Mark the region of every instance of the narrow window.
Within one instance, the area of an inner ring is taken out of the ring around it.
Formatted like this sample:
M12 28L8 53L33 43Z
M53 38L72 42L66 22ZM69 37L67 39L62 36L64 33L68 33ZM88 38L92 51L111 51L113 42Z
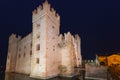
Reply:
M24 58L25 56L25 51L24 53Z
M19 53L18 57L20 58L21 56Z
M36 61L37 64L39 64L39 58L37 58Z
M40 27L40 24L37 24L37 29L41 28Z
M32 51L30 51L30 57L32 55Z
M36 35L38 40L40 37L40 33L39 33Z
M37 44L36 49L38 52L40 49L40 44Z
M53 51L55 51L55 46L53 46Z
M54 26L51 27L54 29Z
M40 35L37 35L37 39L41 38L40 37Z

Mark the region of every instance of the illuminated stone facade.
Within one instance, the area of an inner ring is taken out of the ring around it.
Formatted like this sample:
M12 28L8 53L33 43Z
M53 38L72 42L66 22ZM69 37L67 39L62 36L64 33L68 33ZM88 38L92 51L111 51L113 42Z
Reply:
M108 56L100 55L99 55L97 59L100 66L101 65L111 66L116 65L120 65L120 54L113 54Z
M44 2L42 6L36 7L38 8L34 10L32 14L32 25L33 23L32 33L23 38L20 37L22 36L16 36L16 34L12 34L9 38L9 43L7 60L6 67L6 72L14 72L19 73L28 74L32 77L37 78L42 78L44 79L54 77L59 75L64 76L68 76L68 77L72 76L76 74L74 67L79 67L81 64L82 60L81 53L81 49L80 44L81 46L80 37L77 35L73 36L70 32L66 33L63 34L65 35L60 34L59 29L60 31L60 17L53 8L51 8L49 3L46 1Z
M96 80L107 80L107 68L108 70L107 66L100 66L93 64L95 65L91 64L87 63L88 64L85 64L86 71L85 74L85 78L91 79L90 78L92 79L93 77L93 80L95 79Z

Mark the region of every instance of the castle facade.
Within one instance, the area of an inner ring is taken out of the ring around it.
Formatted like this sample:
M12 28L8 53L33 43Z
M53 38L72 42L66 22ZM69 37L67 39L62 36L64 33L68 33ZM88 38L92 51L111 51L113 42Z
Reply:
M12 34L9 38L9 42L7 59L6 68L6 72L14 72L18 73L27 74L34 78L39 78L46 79L54 77L59 75L69 77L74 75L75 73L76 75L75 67L79 67L81 65L82 59L81 53L81 49L80 44L81 46L80 38L77 34L73 36L70 32L66 33L63 34L65 35L60 34L60 17L58 13L52 8L51 8L49 3L46 0L45 2L32 12L32 32L25 37L23 38L21 38L21 36L14 34Z

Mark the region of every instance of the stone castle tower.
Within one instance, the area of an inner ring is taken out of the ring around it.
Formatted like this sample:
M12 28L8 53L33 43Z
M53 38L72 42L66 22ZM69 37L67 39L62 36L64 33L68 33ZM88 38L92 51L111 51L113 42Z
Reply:
M9 46L7 59L6 68L6 72L15 72L19 73L28 74L32 77L36 78L40 78L44 79L54 77L59 75L64 76L72 76L76 74L74 67L79 67L81 64L82 56L81 58L80 41L80 37L77 35L73 36L70 32L66 33L63 34L65 35L60 34L60 17L53 8L50 7L50 5L47 0L44 3L32 12L32 22L33 26L32 33L23 38L20 36L17 37L15 34L12 34L9 39Z
M18 39L15 34L12 34L9 38L9 44L8 51L7 60L6 67L6 71L13 72L15 72L16 58L17 60L17 53L16 55L18 48L17 50L18 43L17 45L18 41L22 38L19 36L18 35Z
M31 76L36 76L36 75L44 77L56 76L58 73L57 65L58 61L60 61L58 57L58 55L59 55L57 51L58 51L57 48L58 39L60 23L60 18L58 14L57 14L53 8L51 10L50 5L47 1L44 4L43 2L43 6L39 6L36 10L33 11L32 21L33 25L33 34L32 39L33 37L32 45L32 49L33 53L31 67L32 67L31 70ZM39 64L36 64L36 59L38 60ZM54 71L56 72L54 74L50 74Z

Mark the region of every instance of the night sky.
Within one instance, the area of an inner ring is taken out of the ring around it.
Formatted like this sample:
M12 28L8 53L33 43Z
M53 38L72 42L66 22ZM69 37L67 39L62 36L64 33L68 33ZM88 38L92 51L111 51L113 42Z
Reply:
M102 0L104 1L98 0L48 0L52 7L60 14L61 18L61 33L67 32L69 31L73 34L74 34L78 33L81 38L81 41L82 55L84 59L93 59L95 58L95 54L108 54L120 52L120 2L118 1L110 0L112 1ZM0 0L0 65L5 65L6 61L8 44L8 39L11 34L14 33L18 34L23 36L23 37L32 32L32 12L36 7L44 2L44 0Z

